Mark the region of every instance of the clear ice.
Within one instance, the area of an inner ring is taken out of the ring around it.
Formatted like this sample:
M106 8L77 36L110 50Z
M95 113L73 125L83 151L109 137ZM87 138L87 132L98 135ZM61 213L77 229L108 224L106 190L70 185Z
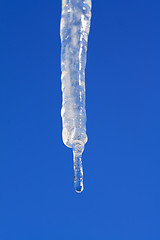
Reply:
M91 10L91 0L62 0L62 9L60 29L61 43L61 67L62 75L61 73L62 93L62 107L61 112L63 129L62 134L63 141L66 146L73 149L74 175L74 187L76 192L83 192L83 178L82 155L87 140L86 129L86 120L85 97L85 76L86 58L88 38L90 28Z

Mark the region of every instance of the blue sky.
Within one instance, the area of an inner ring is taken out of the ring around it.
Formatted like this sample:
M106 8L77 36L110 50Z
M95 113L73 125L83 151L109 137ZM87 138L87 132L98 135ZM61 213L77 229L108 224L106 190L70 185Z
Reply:
M85 191L81 195L74 192L73 177L72 151L63 145L61 135L62 126L60 113L61 105L60 37L59 32L61 5L61 0L52 1L48 0L22 1L0 0L0 7L0 150L0 240L51 240L55 239L98 240L160 240L160 234L160 184L160 106L160 73L159 68L160 44L160 22L159 11L160 3L156 1L116 1L93 1L92 21L89 41L86 75L86 84L87 132L89 140L86 146L83 158Z

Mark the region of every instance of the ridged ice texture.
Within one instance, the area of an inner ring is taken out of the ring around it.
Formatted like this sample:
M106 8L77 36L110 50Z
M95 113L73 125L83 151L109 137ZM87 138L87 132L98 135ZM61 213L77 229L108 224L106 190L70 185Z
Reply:
M85 75L86 57L88 37L90 27L91 9L91 0L62 0L62 12L60 34L61 32L61 67L62 73L61 77L62 85L63 98L61 114L62 118L63 128L62 135L64 144L68 147L73 147L73 143L76 141L80 142L84 145L87 141L86 128L86 121L85 98Z

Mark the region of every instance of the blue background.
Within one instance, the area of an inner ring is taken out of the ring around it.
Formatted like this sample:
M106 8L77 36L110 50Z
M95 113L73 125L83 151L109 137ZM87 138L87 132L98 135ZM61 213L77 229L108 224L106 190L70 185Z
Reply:
M160 25L160 19L159 15L160 3L156 1L103 0L99 1L93 0L92 22L89 40L86 75L86 82L87 96L86 100L87 116L87 132L89 139L84 152L84 179L85 189L82 194L75 193L73 187L73 174L72 151L63 145L61 137L62 129L60 111L61 107L60 52L60 40L59 31L61 8L61 0L51 1L33 0L23 1L0 0L0 7L0 240L48 240L59 239L126 240L160 240L160 234L160 151Z

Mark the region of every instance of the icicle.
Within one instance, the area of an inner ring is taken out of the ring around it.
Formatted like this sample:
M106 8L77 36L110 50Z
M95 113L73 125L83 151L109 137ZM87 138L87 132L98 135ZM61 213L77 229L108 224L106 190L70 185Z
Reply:
M91 0L62 0L62 10L60 31L61 39L61 67L62 75L61 75L63 99L61 113L63 126L62 135L63 141L66 146L73 149L74 171L74 186L76 191L79 192L83 191L83 177L82 158L82 154L84 150L84 147L87 141L86 128L86 121L85 98L85 75L86 59L88 36L90 28L91 10Z

